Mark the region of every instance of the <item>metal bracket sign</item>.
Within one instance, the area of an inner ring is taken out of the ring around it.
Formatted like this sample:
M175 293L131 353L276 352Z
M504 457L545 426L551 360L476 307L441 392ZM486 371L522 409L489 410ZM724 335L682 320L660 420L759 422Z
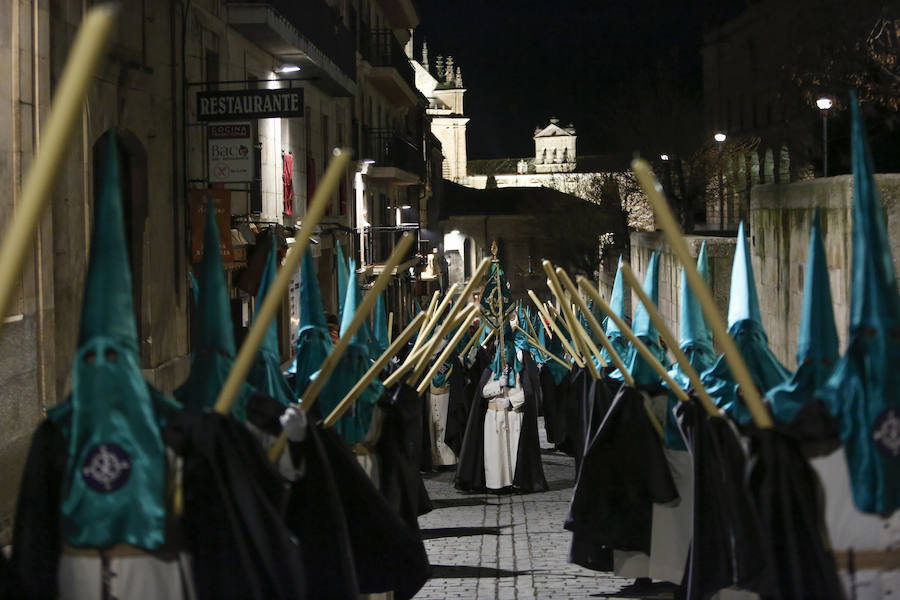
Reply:
M250 121L241 123L231 123L211 124L207 126L207 132L209 171L209 183L229 183L248 182L253 179L253 158Z
M197 121L229 121L247 119L286 118L304 117L304 103L303 88L289 88L285 89L269 89L197 92Z

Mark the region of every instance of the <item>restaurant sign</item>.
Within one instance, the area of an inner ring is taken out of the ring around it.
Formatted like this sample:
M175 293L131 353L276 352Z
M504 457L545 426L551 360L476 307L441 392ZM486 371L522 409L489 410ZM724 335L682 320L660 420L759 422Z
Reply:
M197 92L197 121L228 121L232 120L297 117L304 117L304 100L302 87L283 89L239 90L231 91Z

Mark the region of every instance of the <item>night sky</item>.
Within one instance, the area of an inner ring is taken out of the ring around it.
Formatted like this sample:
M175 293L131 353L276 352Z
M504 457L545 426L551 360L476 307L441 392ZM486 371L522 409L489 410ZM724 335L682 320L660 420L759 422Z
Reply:
M637 70L654 69L657 64L678 75L679 81L699 92L701 84L700 51L703 31L743 8L746 0L445 0L419 0L421 22L415 33L417 59L423 37L428 43L432 71L437 55L451 55L462 70L466 112L471 119L468 126L468 154L470 159L529 156L533 154L533 128L546 125L551 115L559 118L562 125L573 123L578 131L578 154L599 154L631 150L610 141L610 109L615 103L616 91L632 79Z

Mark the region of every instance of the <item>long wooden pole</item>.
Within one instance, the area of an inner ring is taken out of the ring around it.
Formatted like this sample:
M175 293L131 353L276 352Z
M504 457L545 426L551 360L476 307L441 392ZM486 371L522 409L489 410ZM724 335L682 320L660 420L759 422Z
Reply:
M582 368L585 366L584 363L566 339L562 332L549 313L546 308L533 291L529 289L527 292L541 315L547 322L554 335L558 336L562 345L566 351L572 358L576 365Z
M591 376L595 379L600 379L601 375L597 370L591 358L590 352L582 336L584 332L578 325L570 306L563 293L556 274L551 264L548 260L543 260L542 263L543 268L548 278L548 282L551 286L551 290L558 297L565 318L569 323L569 329L576 347L580 350Z
M688 377L694 391L706 411L712 416L718 416L719 412L700 379L699 375L681 349L656 307L638 282L628 262L624 262L621 268L625 282L636 293L667 346L671 350L682 370Z
M389 345L392 341L392 336L393 324L394 314L392 310L388 316L388 339Z
M459 354L461 358L465 357L471 348L477 341L485 327L486 327L486 323L483 322L476 330L474 334L467 344Z
M421 395L428 387L431 381L441 367L447 360L467 332L468 325L467 322L473 319L479 308L473 305L467 311L463 313L463 322L456 333L447 344L419 384L416 389L417 393Z
M761 428L771 428L773 424L772 418L763 403L758 390L735 343L727 331L727 325L717 308L710 289L697 270L676 220L648 163L641 159L635 159L631 165L637 179L654 209L657 224L664 232L671 247L682 263L687 280L717 341L723 350L727 363L741 390L743 398L757 426Z
M425 313L419 313L407 326L382 355L375 362L363 377L353 387L327 417L324 421L324 427L332 427L353 404L366 388L382 371L408 340L422 324L425 318Z
M298 270L314 229L321 219L340 180L344 176L352 151L336 149L321 182L314 195L302 223L301 229L295 237L295 243L278 272L258 310L252 325L241 347L230 372L216 402L214 410L222 414L229 413L241 387L245 380L270 324L281 307L282 301L290 286L292 278Z
M431 329L432 318L438 302L441 293L440 290L435 290L425 312L426 316L425 322L421 328L419 334L413 344L410 355L416 351L424 342Z
M631 374L625 365L622 359L605 334L602 327L588 308L583 298L578 294L574 284L564 270L560 268L556 271L561 282L569 291L578 304L580 309L585 315L593 331L597 331L601 343L607 351L613 363L619 370L622 373L624 382L630 387L635 387L635 383Z
M578 276L578 284L594 301L599 308L612 319L632 345L640 354L680 400L687 401L689 398L684 390L671 378L666 369L639 338L635 335L631 328L612 310L591 282L582 276Z
M411 378L411 383L419 378L426 367L436 347L447 333L453 327L456 317L467 304L468 300L475 289L479 285L484 274L491 263L490 259L484 258L481 262L460 295L458 302L454 303L443 323L436 334L427 343L428 351L421 356Z
M24 267L26 256L42 217L46 214L45 207L58 180L59 167L70 148L70 141L94 75L99 65L118 11L110 5L98 5L87 12L80 26L52 101L52 105L37 150L25 179L21 197L0 249L0 317L5 317L8 313L12 299L19 288L17 283ZM0 329L4 325L0 319Z
M524 335L527 340L536 348L543 353L563 366L568 370L572 368L570 364L552 353L548 350L537 340L523 330L520 326L516 325L515 329Z
M378 276L358 306L349 325L324 360L316 377L310 383L304 392L301 401L301 408L307 413L315 403L318 396L350 344L356 332L367 318L378 297L387 286L393 274L393 269L400 264L411 246L413 241L413 236L407 233L401 239L394 249L386 262L382 271ZM287 446L287 438L283 431L269 451L269 457L274 462L282 453Z
M566 321L569 330L573 337L573 342L577 336L581 346L578 346L581 350L585 363L593 364L592 357L596 357L604 368L606 366L606 362L600 355L599 351L591 340L589 336L578 321L574 317L574 310L571 304L567 304L570 308L569 312L573 317L573 322L569 324L567 316L563 315L561 320ZM561 304L566 301L566 297L558 281L554 282L548 278L547 283L548 287L554 295L559 299ZM592 374L597 373L596 379L600 377L595 365L591 370ZM549 309L551 312L557 310L551 305Z

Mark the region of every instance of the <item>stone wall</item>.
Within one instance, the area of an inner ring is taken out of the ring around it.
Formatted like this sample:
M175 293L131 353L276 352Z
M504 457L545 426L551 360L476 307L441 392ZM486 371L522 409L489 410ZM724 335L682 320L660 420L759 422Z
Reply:
M849 313L852 248L852 176L841 176L787 184L762 185L753 188L750 212L749 243L763 323L773 352L788 368L796 368L795 358L802 307L803 285L809 242L809 232L814 208L819 207L837 327L843 352L847 342ZM660 232L631 234L631 263L639 279L643 279L651 252L661 248L659 309L670 326L677 335L679 319L680 270L676 260ZM693 256L697 255L702 240L707 240L713 290L723 316L727 314L731 267L735 245L735 238L687 236L688 244ZM887 222L895 271L900 273L900 175L876 175Z
M771 346L777 357L787 366L794 367L802 305L803 283L809 243L809 232L814 208L819 207L824 246L826 251L835 316L842 352L847 344L849 319L852 247L852 177L848 175L783 185L779 184L754 187L751 200L750 244L762 315ZM876 184L879 189L887 221L895 272L900 272L900 174L876 175Z
M679 336L681 266L680 262L671 249L662 232L634 232L630 236L631 256L631 267L638 279L643 282L652 251L662 250L659 274L659 297L658 306L663 317L674 335ZM706 241L711 285L716 302L722 314L727 315L731 268L735 247L735 238L707 236L685 236L692 257L696 260L703 241ZM640 304L637 296L632 292L630 296L631 306L635 308Z

